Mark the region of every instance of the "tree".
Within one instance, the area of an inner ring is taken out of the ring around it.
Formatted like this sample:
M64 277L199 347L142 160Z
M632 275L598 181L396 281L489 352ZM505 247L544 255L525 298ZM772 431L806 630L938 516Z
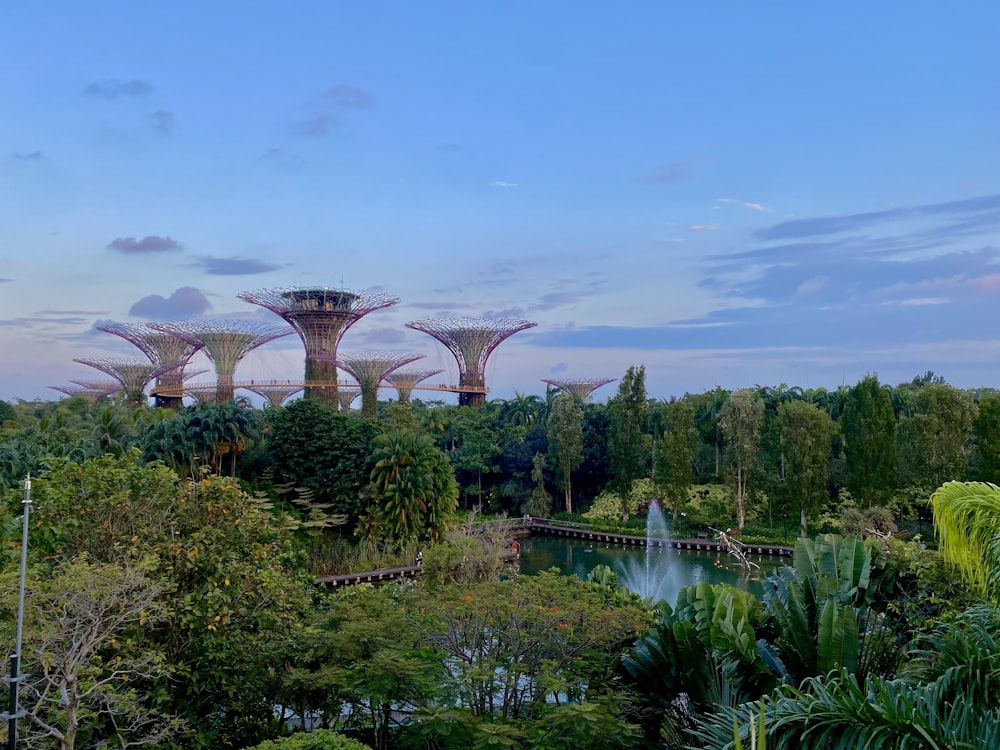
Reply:
M698 438L698 433L695 423L695 410L693 405L686 401L677 401L664 407L664 431L654 467L654 484L666 507L670 509L675 520L689 500L689 492L694 479L693 465Z
M565 499L566 511L572 513L572 474L582 461L583 449L583 409L578 399L571 394L561 394L555 399L547 421L547 431L553 462L558 468Z
M895 418L890 396L879 384L877 376L869 375L848 391L840 421L845 444L848 473L847 485L853 497L870 505L886 504L896 487Z
M111 743L122 749L167 741L181 729L182 722L153 709L149 696L136 686L166 676L167 668L162 653L148 646L148 633L165 619L162 597L167 587L149 576L149 562L100 563L83 556L48 568L35 567L28 581L21 672L29 677L23 685L22 701L27 709L29 747L43 737L58 743L59 750L73 750L78 746L96 747ZM16 608L16 582L11 572L2 586L4 622L10 628Z
M732 393L729 399L722 408L721 421L722 431L726 438L730 470L729 480L732 486L736 504L737 526L741 530L745 527L747 501L751 484L755 471L757 452L760 442L764 406L763 401L748 389L742 389Z
M777 414L782 450L785 459L784 492L794 501L798 502L800 514L801 536L807 536L807 511L826 495L828 468L831 456L831 443L836 427L828 413L804 401L787 401L778 406Z
M332 409L309 399L299 399L280 409L274 417L268 451L273 462L277 481L293 483L311 489L318 503L330 504L330 512L344 514L353 519L360 515L364 507L362 492L369 482L374 437L382 431L377 423L337 413Z
M1000 394L990 394L979 401L978 410L973 429L979 461L978 466L978 478L982 481L994 483L1000 482Z
M544 470L546 462L544 454L536 453L533 459L533 466L531 475L532 481L532 488L528 500L523 506L523 512L534 517L547 518L552 511L552 498L545 487L545 481Z
M966 479L968 473L969 449L976 412L976 406L970 394L943 383L932 382L919 388L911 398L910 416L899 423L898 436L901 475L905 483L939 486L946 481Z
M400 544L414 538L437 539L452 524L457 507L458 489L448 457L436 447L428 435L394 430L375 439L369 490L370 504L368 514L360 523L366 534Z
M642 468L647 458L644 451L645 443L642 431L647 405L645 382L645 368L630 366L621 381L617 395L609 401L610 427L609 450L614 477L613 481L622 499L622 519L627 522L630 512L629 501L632 483L641 476Z

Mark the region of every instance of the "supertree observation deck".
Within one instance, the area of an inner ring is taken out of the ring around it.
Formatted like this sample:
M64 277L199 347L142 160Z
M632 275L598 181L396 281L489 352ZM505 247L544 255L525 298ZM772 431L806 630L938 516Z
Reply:
M176 362L157 366L146 360L136 359L119 359L107 358L94 360L88 359L74 359L73 361L98 369L113 378L120 383L127 403L134 406L139 406L145 403L146 399L145 389L149 382L167 370L176 367Z
M264 398L267 404L272 407L279 407L287 398L303 389L303 385L272 383L258 385L252 384L248 385L242 383L239 387L252 392Z
M181 386L185 379L184 368L195 353L201 348L200 344L191 343L173 334L158 330L148 325L143 324L102 321L95 326L97 330L113 334L130 342L142 351L152 363L158 365L171 362L179 363L177 367L162 373L157 379L155 396L157 406L175 408L182 406ZM159 395L160 388L166 394L172 393L175 395Z
M411 393L415 386L427 379L435 375L439 374L444 371L439 369L433 370L408 369L406 370L395 370L389 373L383 379L397 389L398 401L400 405L408 405Z
M422 354L375 352L361 352L338 355L335 364L351 374L358 381L362 398L362 417L373 419L377 418L377 391L380 384L392 371L423 358ZM329 355L318 355L323 358Z
M359 320L371 312L398 304L400 298L375 290L352 290L317 287L287 287L247 291L237 295L240 299L266 308L282 318L295 329L304 344L306 357L304 379L306 384L305 398L314 398L329 406L336 406L338 381L337 368L337 349L346 331Z
M349 413L353 403L361 393L360 387L339 385L337 393L337 397L339 404L339 411L342 413Z
M95 405L122 389L121 383L106 381L71 381L75 385L67 386L48 386L52 389L72 397L80 397Z
M459 405L480 406L484 404L487 391L485 383L485 371L487 360L498 345L514 334L536 326L536 323L523 320L492 318L443 318L411 322L406 324L409 328L424 332L441 342L456 358L459 369Z
M186 321L150 324L157 330L171 334L193 345L199 346L212 362L216 373L216 401L229 401L235 397L234 374L240 361L251 351L271 341L292 333L292 329L281 326L275 326L248 320L231 320L227 321ZM191 393L190 387L185 392Z
M586 402L594 391L603 386L614 381L618 378L566 379L549 379L543 378L542 381L564 392L572 394L582 402Z

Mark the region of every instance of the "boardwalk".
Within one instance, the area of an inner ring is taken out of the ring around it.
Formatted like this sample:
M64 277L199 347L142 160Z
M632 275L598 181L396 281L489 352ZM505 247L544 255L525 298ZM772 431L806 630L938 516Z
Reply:
M631 535L596 530L586 525L561 522L545 519L525 518L482 524L469 530L474 533L498 526L504 527L516 534L539 534L582 539L615 544L644 546L648 543L645 536ZM316 577L315 584L334 588L362 583L376 583L415 577L421 573L421 566L411 565L349 574ZM728 554L729 550L722 542L705 537L690 539L669 539L653 540L655 546L683 550L702 550L723 552ZM780 556L791 556L794 550L788 546L758 544L745 546L744 551L748 554Z

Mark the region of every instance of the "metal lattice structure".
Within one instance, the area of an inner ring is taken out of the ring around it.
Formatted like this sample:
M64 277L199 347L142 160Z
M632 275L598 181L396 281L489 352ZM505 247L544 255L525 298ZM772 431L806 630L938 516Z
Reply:
M292 395L304 389L303 386L294 384L275 384L247 385L240 385L239 387L252 392L264 398L268 405L275 407L281 406L284 401Z
M147 360L135 359L122 359L107 358L103 359L74 359L73 361L98 369L116 380L124 392L126 402L135 406L142 405L146 400L145 387L156 377L177 364L173 363L157 366Z
M459 369L459 386L467 389L459 391L459 404L479 406L485 403L486 388L485 383L485 371L487 360L498 345L514 334L536 326L536 323L523 320L496 318L443 318L410 322L406 324L409 328L423 332L435 338L451 351L457 361Z
M179 392L185 378L184 368L195 353L201 348L200 344L190 342L173 334L145 324L103 321L94 326L97 330L113 334L131 343L142 351L153 364L177 363L177 367L168 370L157 377L156 390L163 388L165 393L177 392L177 395L165 395L155 394L157 406L176 408L182 406L182 397Z
M594 391L603 386L614 381L618 378L611 378L549 379L543 378L542 381L564 392L572 394L582 402L586 402Z
M339 385L337 395L339 406L339 410L343 413L349 413L353 403L361 393L360 387Z
M283 287L242 292L236 296L244 301L264 307L283 318L298 334L304 345L306 357L304 380L306 384L305 397L314 398L329 406L337 405L337 349L346 331L359 320L371 312L398 304L399 298L377 290L353 290L318 287Z
M52 389L72 397L77 396L83 398L93 405L98 403L122 389L121 383L106 381L71 381L72 386L48 386Z
M377 391L380 384L392 371L423 358L423 354L377 352L359 352L337 355L335 364L351 374L357 381L361 389L362 403L362 416L371 419L377 418ZM328 355L318 355L323 358Z
M216 401L228 401L234 398L234 376L236 368L242 359L251 351L275 339L292 334L292 329L282 326L276 326L249 320L231 320L227 321L185 321L149 324L155 329L176 336L193 345L198 345L213 364L216 372ZM192 396L190 389L184 389Z
M395 370L385 376L384 380L392 385L397 391L399 404L408 406L411 393L414 387L423 381L435 375L440 374L444 370L437 369L433 370L409 369L401 370Z

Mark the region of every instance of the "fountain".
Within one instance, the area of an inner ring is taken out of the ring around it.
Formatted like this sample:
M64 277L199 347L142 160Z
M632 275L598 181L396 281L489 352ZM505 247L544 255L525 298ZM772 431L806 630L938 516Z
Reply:
M620 561L616 566L622 582L627 588L648 600L657 601L664 600L672 604L681 587L691 581L682 581L673 573L670 557L670 551L666 543L669 538L669 534L665 517L658 503L654 501L649 506L646 528L646 543L641 562L633 558Z

